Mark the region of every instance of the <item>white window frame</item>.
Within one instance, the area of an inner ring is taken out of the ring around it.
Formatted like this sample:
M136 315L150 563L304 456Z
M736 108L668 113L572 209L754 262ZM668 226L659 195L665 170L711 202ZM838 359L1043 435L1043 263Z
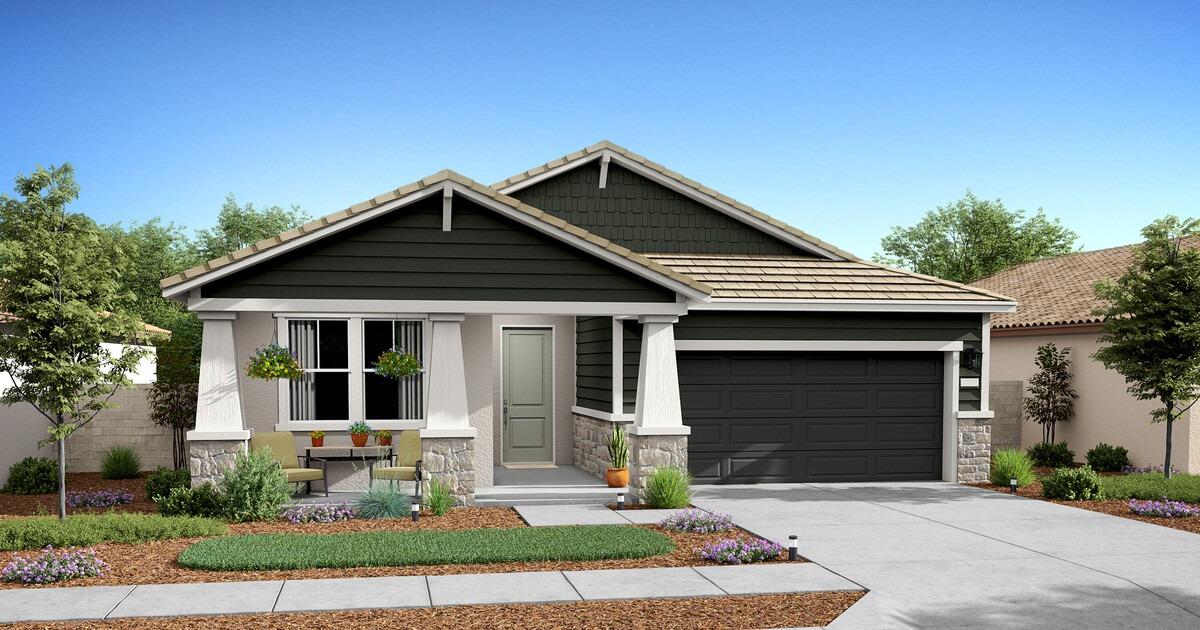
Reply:
M374 428L400 429L421 428L425 427L425 416L427 415L428 379L422 374L421 386L422 390L422 401L421 418L403 418L370 420L365 418L365 393L366 375L376 373L374 368L362 367L358 373L362 395L360 399L360 416ZM421 322L421 345L422 367L426 362L430 352L430 341L427 337L429 330L427 317L398 317L390 315L365 315L358 318L360 331L360 348L361 366L366 364L366 357L362 355L361 341L365 336L365 324L370 321L402 322ZM395 348L395 328L393 325L392 330L392 344Z

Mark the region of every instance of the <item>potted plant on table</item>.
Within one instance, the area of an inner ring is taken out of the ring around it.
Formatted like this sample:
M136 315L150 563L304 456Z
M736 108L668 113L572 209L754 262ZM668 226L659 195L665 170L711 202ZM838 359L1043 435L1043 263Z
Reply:
M309 433L312 447L322 447L323 445L325 435L324 431L316 430Z
M378 446L390 446L392 443L392 433L388 430L377 430L375 433L375 441Z
M606 471L605 477L608 487L618 488L627 486L629 478L627 465L628 459L628 446L623 426L616 424L610 436L606 437L605 442L608 449L611 465Z
M359 420L351 424L348 429L355 447L365 447L372 429L363 421Z

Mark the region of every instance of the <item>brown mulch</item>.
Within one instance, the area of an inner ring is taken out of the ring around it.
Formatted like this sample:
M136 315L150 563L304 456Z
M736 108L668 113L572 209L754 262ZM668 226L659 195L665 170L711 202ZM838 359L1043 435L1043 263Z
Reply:
M145 479L150 473L144 472L136 479L116 480L103 479L98 472L84 472L82 473L68 473L66 485L68 491L129 490L134 496L134 503L107 508L68 508L68 513L100 513L110 511L155 513L155 505L145 494ZM58 494L19 495L0 493L0 515L56 515L58 511Z
M864 595L854 592L819 592L799 594L656 600L634 600L532 605L463 606L423 609L346 611L315 613L281 613L211 617L125 619L108 621L17 625L21 628L52 628L56 630L92 628L117 628L135 630L221 630L336 627L343 628L415 627L437 629L469 629L490 630L516 628L545 629L572 628L646 628L665 629L719 628L740 629L826 626Z
M1040 479L1017 490L1019 496L1027 497L1068 506L1144 522L1188 532L1200 534L1200 517L1179 517L1175 518L1155 517L1137 515L1130 511L1127 500L1070 501L1046 499L1042 495L1042 485ZM971 485L998 492L1009 493L1009 487L989 483L971 484Z
M94 547L99 557L109 564L110 570L105 576L75 580L41 586L0 583L0 588L48 588L72 586L122 585L169 583L392 576L409 575L438 575L472 573L505 573L510 572L693 566L706 563L698 557L704 545L726 538L753 539L753 535L742 530L710 534L681 533L664 530L656 526L643 526L663 532L674 541L676 549L668 554L646 558L591 561L552 561L454 565L340 568L294 570L227 572L190 569L177 564L177 555L200 538L153 541L135 544L101 544ZM338 533L360 531L458 530L497 527L526 527L524 521L510 508L488 507L456 508L443 516L423 516L416 525L407 519L385 520L354 520L335 523L314 523L294 525L285 521L230 524L230 534L273 533ZM6 564L14 555L31 553L26 552L0 552L0 566Z

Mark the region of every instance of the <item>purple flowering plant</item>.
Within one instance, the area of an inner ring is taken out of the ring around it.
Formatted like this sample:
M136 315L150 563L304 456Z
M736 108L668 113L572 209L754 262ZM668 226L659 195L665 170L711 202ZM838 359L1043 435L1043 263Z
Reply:
M744 540L740 539L725 539L706 546L701 552L701 558L707 560L724 564L748 564L776 559L784 550L781 546L773 542L761 539Z
M284 519L293 524L310 523L324 523L344 521L356 518L356 513L352 508L344 504L307 504L291 506L285 509L282 515Z
M117 490L104 489L93 491L72 491L67 493L66 500L67 506L73 508L102 508L133 503L134 497L131 491L121 489Z
M109 566L98 557L93 549L76 549L72 548L55 550L53 546L46 546L38 556L15 556L0 572L0 576L5 581L29 584L44 584L79 578L102 576Z
M734 527L730 514L715 513L696 508L692 508L675 512L669 515L660 522L661 527L672 531L698 533L712 533L730 530Z
M1164 473L1164 465L1142 466L1140 467L1136 466L1129 465L1122 467L1121 472L1125 474L1158 473ZM1172 464L1171 469L1172 474L1179 473L1178 469Z
M1162 500L1144 500L1130 499L1129 504L1130 510L1137 515L1157 517L1185 517L1200 516L1200 506L1192 505L1180 501Z

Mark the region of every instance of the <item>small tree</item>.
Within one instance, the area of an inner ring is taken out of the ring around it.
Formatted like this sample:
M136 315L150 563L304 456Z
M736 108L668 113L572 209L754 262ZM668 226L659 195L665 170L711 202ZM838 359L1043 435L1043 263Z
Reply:
M1069 421L1073 413L1074 402L1078 395L1070 385L1071 378L1070 367L1070 348L1059 349L1054 343L1047 343L1036 349L1035 364L1039 371L1030 378L1028 389L1030 396L1023 401L1025 410L1029 418L1042 426L1042 443L1053 443L1055 439L1055 428L1057 423Z
M0 404L29 403L50 421L49 436L42 444L58 442L59 518L66 517L65 440L109 405L108 400L120 388L129 384L128 374L135 369L146 350L127 345L114 353L105 347L105 341L126 344L144 336L144 326L135 318L124 314L123 307L131 296L118 287L127 262L115 241L82 214L68 213L65 206L79 196L70 164L59 168L37 169L31 176L17 176L15 188L21 199L0 195L0 309L13 315L12 334L0 335L0 372L7 373L15 384L0 396Z
M1134 263L1125 274L1116 280L1097 283L1094 290L1104 305L1094 313L1104 317L1104 332L1099 341L1107 344L1091 356L1125 377L1128 392L1142 400L1157 400L1162 406L1152 413L1151 422L1166 422L1164 475L1171 477L1172 424L1193 406L1200 395L1200 251L1182 246L1182 238L1197 235L1200 221L1169 216L1152 223L1141 231L1146 241L1134 249Z

